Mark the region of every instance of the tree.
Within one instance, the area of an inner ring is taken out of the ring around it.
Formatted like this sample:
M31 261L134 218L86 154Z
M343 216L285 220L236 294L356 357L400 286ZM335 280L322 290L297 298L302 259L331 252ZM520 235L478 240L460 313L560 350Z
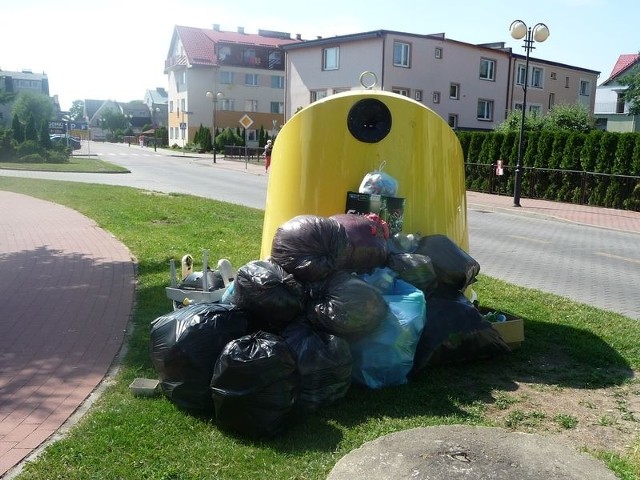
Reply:
M117 112L113 109L106 109L103 113L101 118L100 123L101 128L109 131L114 138L117 130L125 130L129 125L125 117L121 112Z
M591 115L587 108L582 105L576 104L572 105L560 104L553 107L544 118L544 128L556 129L587 133L594 129L595 125L595 120Z
M36 142L38 141L38 132L36 128L36 124L33 115L29 115L27 121L25 128L25 140L30 140Z
M46 150L51 149L51 142L50 138L49 121L43 120L40 125L39 136L39 144Z
M632 115L636 115L640 114L640 65L636 64L629 73L621 77L618 81L621 85L627 87L624 93L625 100L629 106L629 113Z
M84 120L84 100L74 100L70 109L69 110L70 114L70 118L75 121L80 121Z
M22 143L25 139L24 127L19 118L17 114L14 114L13 117L11 131L12 129L13 139L18 143Z
M26 124L29 118L29 115L33 115L35 125L39 125L42 120L51 120L54 116L55 111L52 100L46 95L38 93L22 91L18 95L13 107L13 114L17 116L22 123Z

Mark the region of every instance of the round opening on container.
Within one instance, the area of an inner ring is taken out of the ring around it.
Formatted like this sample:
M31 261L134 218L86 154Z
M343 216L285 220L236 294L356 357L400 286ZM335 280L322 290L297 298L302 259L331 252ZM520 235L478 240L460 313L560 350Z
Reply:
M348 128L353 137L362 142L369 143L377 143L386 137L391 130L392 120L391 112L385 104L379 100L372 98L369 98L360 100L352 106L348 114L347 121Z

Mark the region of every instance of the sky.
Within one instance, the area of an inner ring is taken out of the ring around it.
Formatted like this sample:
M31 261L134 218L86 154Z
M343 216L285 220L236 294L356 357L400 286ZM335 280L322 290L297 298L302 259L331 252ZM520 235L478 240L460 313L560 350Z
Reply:
M382 29L418 34L445 33L447 38L469 43L504 42L517 53L524 54L523 41L510 38L509 27L514 20L523 20L529 27L541 22L548 26L551 36L543 43L536 43L531 56L601 72L598 84L607 79L620 54L638 53L640 49L640 29L637 24L640 8L639 0L532 0L525 2L509 0L405 0L401 2L378 0L326 0L311 2L307 0L152 0L103 1L89 0L17 0L0 6L0 69L6 71L30 70L48 75L51 95L58 95L62 110L68 110L75 99L108 99L124 102L143 99L146 90L167 86L167 77L163 71L175 25L207 28L219 23L221 30L235 31L243 26L246 33L257 33L259 29L288 32L308 40Z

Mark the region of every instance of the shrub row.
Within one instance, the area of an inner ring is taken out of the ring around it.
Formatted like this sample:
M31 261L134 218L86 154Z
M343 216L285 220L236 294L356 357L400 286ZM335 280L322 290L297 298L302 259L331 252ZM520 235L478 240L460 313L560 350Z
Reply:
M640 133L620 133L595 130L589 133L584 133L556 130L544 130L539 132L525 132L523 139L522 162L523 169L522 186L522 195L537 198L640 211ZM466 183L469 190L507 193L513 191L514 175L518 157L519 137L517 132L462 132L457 133L463 150L466 167ZM502 160L505 174L497 181L490 166L495 165L498 160Z

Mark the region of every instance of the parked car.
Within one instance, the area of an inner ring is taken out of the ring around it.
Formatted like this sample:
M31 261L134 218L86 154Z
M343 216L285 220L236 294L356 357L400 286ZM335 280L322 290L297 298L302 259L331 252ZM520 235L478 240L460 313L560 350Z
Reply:
M58 134L53 134L55 135L50 135L50 139L52 144L57 144L62 143L69 146L74 150L77 150L81 148L81 142L79 138L68 135Z

